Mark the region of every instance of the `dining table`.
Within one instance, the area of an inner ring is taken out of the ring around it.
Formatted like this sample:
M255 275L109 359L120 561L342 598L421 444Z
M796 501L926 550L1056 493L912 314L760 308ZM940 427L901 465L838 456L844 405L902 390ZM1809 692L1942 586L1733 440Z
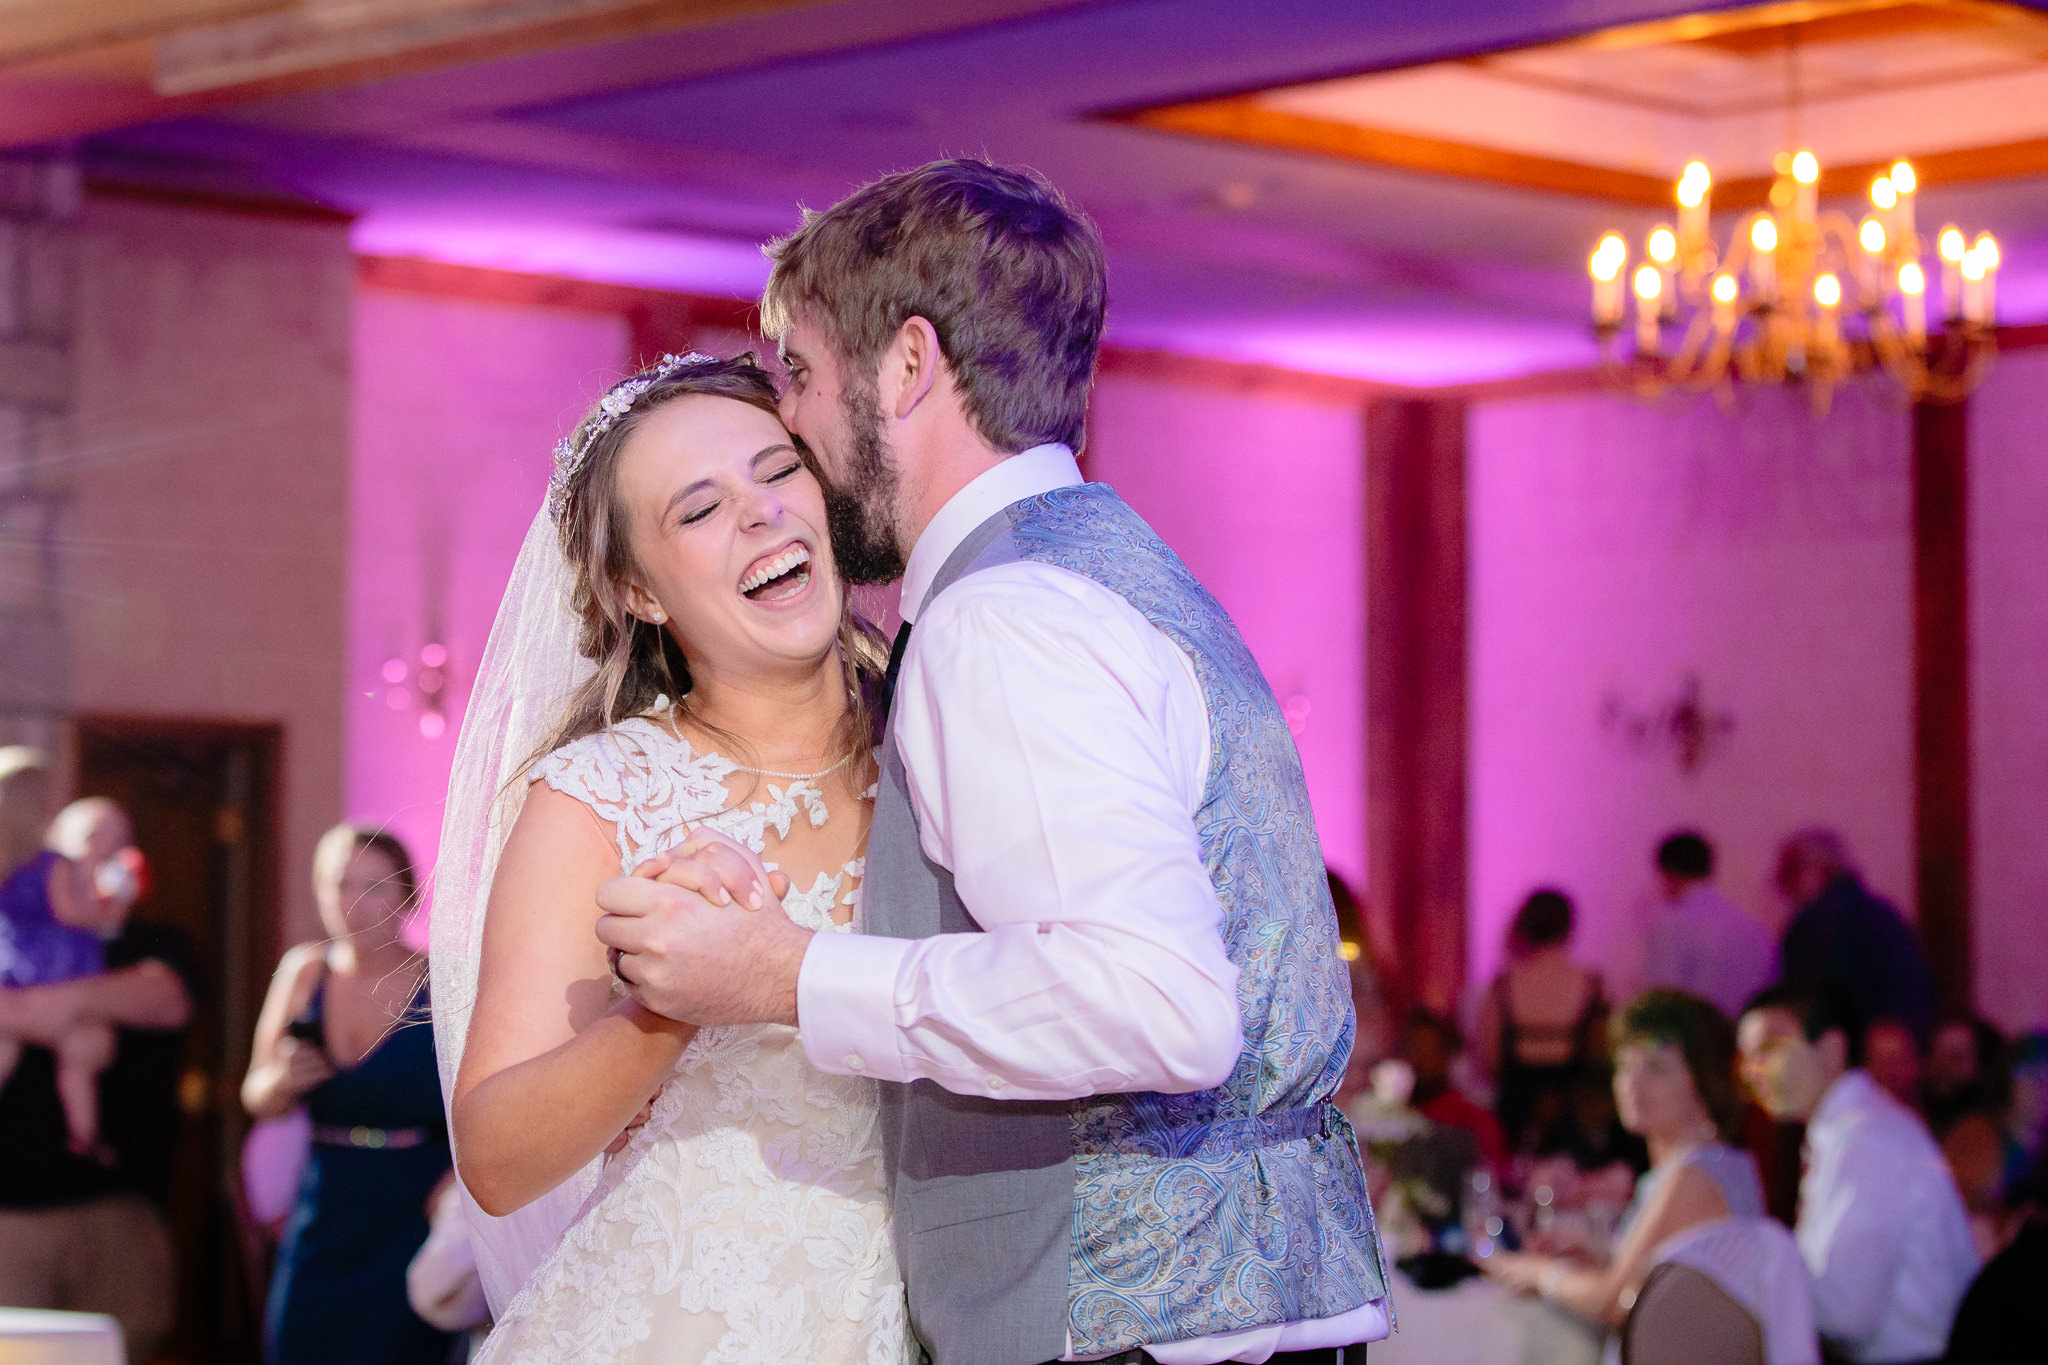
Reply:
M127 1365L121 1330L113 1318L99 1314L7 1307L0 1307L0 1365Z
M1540 1298L1517 1293L1477 1275L1444 1289L1422 1289L1397 1268L1390 1284L1396 1330L1385 1340L1372 1344L1368 1352L1370 1365L1601 1365L1605 1333L1593 1324Z

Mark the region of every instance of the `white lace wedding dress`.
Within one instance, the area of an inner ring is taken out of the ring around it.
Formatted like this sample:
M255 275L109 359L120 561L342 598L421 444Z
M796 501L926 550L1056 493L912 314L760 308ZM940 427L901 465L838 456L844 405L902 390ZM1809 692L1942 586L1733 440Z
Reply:
M891 1245L872 1082L822 1073L807 1065L795 1028L771 1025L705 1029L692 1041L657 1097L650 1121L609 1161L579 1217L521 1289L482 1348L478 1365L697 1365L898 1365L909 1359L902 1287ZM843 820L827 834L826 791L812 780L753 775L716 753L697 751L655 719L636 718L558 749L535 767L532 777L584 803L613 827L625 872L706 824L751 847L796 884L783 905L797 923L822 932L851 932L857 918L861 861Z

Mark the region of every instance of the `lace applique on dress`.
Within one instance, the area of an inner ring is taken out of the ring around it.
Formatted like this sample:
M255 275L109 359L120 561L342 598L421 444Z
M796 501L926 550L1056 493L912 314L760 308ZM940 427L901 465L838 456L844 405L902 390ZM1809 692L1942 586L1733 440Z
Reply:
M819 1073L807 1064L794 1028L752 1026L705 1029L692 1041L656 1101L652 1118L606 1167L583 1212L518 1294L477 1358L480 1364L681 1365L901 1365L913 1357L888 1223L873 1082ZM707 824L768 858L805 831L822 829L830 817L824 793L805 780L764 786L768 799L730 806L727 783L739 769L719 754L697 752L661 725L641 717L567 745L536 764L532 777L583 802L616 827L622 871L678 844L694 829ZM833 911L857 911L863 859L855 856L783 899L793 920L820 931L850 932Z

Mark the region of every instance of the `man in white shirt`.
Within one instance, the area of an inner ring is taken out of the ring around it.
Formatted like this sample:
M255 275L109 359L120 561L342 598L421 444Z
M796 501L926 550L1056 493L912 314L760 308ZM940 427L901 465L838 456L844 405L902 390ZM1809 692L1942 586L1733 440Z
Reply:
M1658 845L1655 860L1663 898L1649 925L1645 985L1681 990L1708 1000L1732 1019L1772 977L1775 952L1769 933L1714 886L1714 849L1698 831L1686 830L1671 834Z
M1348 981L1298 759L1272 695L1228 618L1165 546L1105 485L1083 485L1075 460L1107 295L1095 229L1037 176L963 159L883 178L779 242L763 315L791 369L782 412L834 493L833 548L849 581L904 580L889 718L863 890L864 935L809 935L778 914L747 914L661 884L622 878L601 892L600 937L635 956L635 994L654 1011L694 1023L797 1023L814 1067L879 1079L897 1236L915 1332L939 1365L1034 1365L1053 1360L1330 1365L1388 1331L1385 1272L1349 1127L1330 1102L1352 1042Z
M1895 1365L1941 1358L1957 1308L1980 1263L1961 1197L1941 1152L1918 1118L1853 1065L1856 1027L1839 1001L1776 986L1753 1000L1739 1022L1738 1037L1744 1074L1761 1104L1778 1120L1806 1122L1806 1154L1796 1238L1813 1279L1818 1327L1833 1349L1858 1365Z

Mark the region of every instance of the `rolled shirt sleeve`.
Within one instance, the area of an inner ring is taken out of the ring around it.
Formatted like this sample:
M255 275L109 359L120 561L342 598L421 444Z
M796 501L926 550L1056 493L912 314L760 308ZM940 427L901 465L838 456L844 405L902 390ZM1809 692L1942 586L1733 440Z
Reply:
M1243 1048L1234 967L1222 943L1220 906L1204 865L1195 821L1207 779L1209 722L1189 658L1122 598L1078 574L1028 561L986 569L953 585L927 606L906 652L891 720L926 855L952 873L960 899L982 931L911 940L820 934L808 949L798 987L805 1052L820 1070L898 1081L929 1079L954 1092L1024 1100L1132 1091L1182 1092L1215 1087L1227 1077Z

